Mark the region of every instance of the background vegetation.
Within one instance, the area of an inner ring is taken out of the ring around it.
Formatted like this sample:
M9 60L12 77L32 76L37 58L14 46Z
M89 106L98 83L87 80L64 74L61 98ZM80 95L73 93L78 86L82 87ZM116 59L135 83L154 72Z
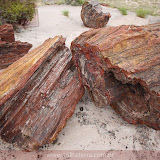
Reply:
M104 2L111 6L111 7L116 8L123 8L123 7L127 9L128 10L135 12L136 12L137 9L142 9L147 10L151 13L148 14L156 16L160 16L160 0L97 0L100 2Z
M151 11L146 9L140 8L136 10L136 15L139 17L144 18L148 15L151 15L153 13Z
M69 15L69 11L67 10L63 10L62 13L64 16L68 17Z
M58 4L59 5L64 4L76 6L80 6L87 0L37 0L38 4L39 5L43 5L43 4L47 5Z
M67 4L70 4L76 6L82 5L86 0L65 0L66 5Z
M125 8L127 10L131 11L136 12L137 9L142 9L140 8L150 11L150 14L153 15L160 16L160 0L96 0L99 1L101 3L107 3L110 7L117 8ZM64 4L77 5L81 5L87 0L38 0L39 3L41 3L41 5L46 4ZM125 12L123 11L122 11L123 13Z
M127 15L127 9L123 7L122 8L118 8L122 15Z
M60 4L81 5L87 0L0 0L0 25L4 23L19 24L24 25L28 23L28 21L32 20L33 17L35 13L35 2L37 2L43 4ZM119 9L123 15L126 15L128 10L136 12L137 16L141 17L145 17L148 15L153 15L160 16L160 0L151 0L153 1L147 0L98 0L101 4L102 2L107 4L111 7L114 7Z
M0 24L6 23L15 24L25 25L26 24L32 19L35 13L36 3L35 5L35 0L0 0Z

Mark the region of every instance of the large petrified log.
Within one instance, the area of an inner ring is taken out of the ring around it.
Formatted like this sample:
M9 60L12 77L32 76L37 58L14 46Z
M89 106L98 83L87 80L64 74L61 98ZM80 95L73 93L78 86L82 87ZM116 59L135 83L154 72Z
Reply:
M60 36L58 36L52 39L48 39L44 44L30 52L11 65L7 68L0 72L0 134L2 139L9 143L12 143L24 149L31 151L46 143L49 143L53 141L64 126L73 113L76 105L84 93L84 88L79 81L77 72L74 67L71 60L72 56L69 50L65 45L65 39Z
M104 13L102 12L102 8L100 4L96 1L95 0L91 0L86 2L85 2L82 7L81 14L81 18L85 26L91 28L101 28L103 27L108 23L109 19L111 16L109 13Z
M124 119L130 123L136 124L138 123L145 124L158 130L160 129L160 24L155 24L139 27L133 26L129 26L107 27L107 28L91 30L82 34L73 41L71 48L75 64L78 69L80 78L83 83L87 87L94 102L98 106L102 107L110 104Z
M13 26L8 24L0 26L0 69L3 69L7 67L14 62L23 56L29 51L32 46L32 45L26 42L15 41L14 32Z

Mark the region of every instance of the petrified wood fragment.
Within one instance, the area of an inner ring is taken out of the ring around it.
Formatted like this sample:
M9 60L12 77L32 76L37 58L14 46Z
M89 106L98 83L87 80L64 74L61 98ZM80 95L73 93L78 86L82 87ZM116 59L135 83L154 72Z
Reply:
M108 23L109 19L111 16L109 13L104 13L102 12L102 8L100 4L96 1L94 0L90 0L92 1L88 1L83 4L81 12L81 18L85 26L91 28L101 28L103 27Z
M17 41L9 43L4 41L0 41L0 69L3 69L7 67L14 62L26 54L32 46L30 43Z
M73 41L71 48L75 64L78 69L80 78L83 83L87 87L94 102L97 106L102 107L110 104L124 119L130 123L135 124L140 123L145 124L158 130L160 129L160 24L156 24L139 27L133 26L129 26L107 27L107 28L91 30L82 34Z
M26 42L15 41L14 32L13 26L9 24L5 24L0 26L0 69L3 69L7 67L14 62L23 56L29 51L32 46L32 45Z
M31 151L46 143L49 143L53 141L64 126L73 113L76 105L84 93L84 89L82 85L79 81L77 72L74 67L71 60L72 56L69 50L65 45L65 39L60 36L44 41L44 44L30 52L15 62L7 68L0 72L0 134L2 139L9 143L12 143L24 149Z
M14 32L13 26L10 24L6 24L4 25L0 25L0 38L2 41L9 42L14 42L15 41Z

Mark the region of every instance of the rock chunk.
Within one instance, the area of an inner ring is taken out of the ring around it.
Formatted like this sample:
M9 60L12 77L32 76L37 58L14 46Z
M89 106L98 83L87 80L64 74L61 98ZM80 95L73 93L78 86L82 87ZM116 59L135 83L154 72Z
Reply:
M74 62L79 72L79 76L84 85L86 86L90 93L92 99L96 106L103 107L107 105L111 105L127 122L134 124L145 124L155 129L160 130L160 24L149 25L140 27L127 25L128 26L109 27L101 29L96 29L83 33L72 42L71 49L73 56Z
M73 113L76 105L83 95L84 93L84 89L83 85L79 81L77 72L74 67L72 63L72 58L71 54L69 50L65 45L65 39L60 36L58 36L44 42L41 46L35 49L24 56L5 69L0 73L0 134L1 138L7 142L18 146L26 150L31 151L36 149L40 146L47 143L51 143L57 136Z
M15 41L14 35L14 31L12 25L8 24L7 24L0 26L0 69L3 69L7 67L14 62L23 56L29 51L32 46L30 43L25 42Z
M85 26L91 28L101 28L103 27L108 23L109 19L111 16L109 13L104 13L102 12L102 8L100 4L96 1L94 0L90 0L92 1L88 1L83 4L81 12L81 18Z
M0 38L2 41L9 42L14 42L15 41L14 32L13 26L9 24L4 24L6 25L1 25L0 28Z
M0 69L3 69L7 67L17 60L21 57L25 55L29 50L32 46L32 45L26 42L23 42L17 41L9 43L7 42L1 41L0 44Z

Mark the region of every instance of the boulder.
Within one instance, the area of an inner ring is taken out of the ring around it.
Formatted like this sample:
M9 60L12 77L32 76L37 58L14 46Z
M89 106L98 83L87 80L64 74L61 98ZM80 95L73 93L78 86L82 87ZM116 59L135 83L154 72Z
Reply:
M85 2L82 7L81 14L81 18L83 22L83 23L86 27L93 28L101 28L103 27L108 23L109 19L111 16L109 13L104 13L102 12L102 8L100 4L96 1L95 0L91 0L86 2Z
M84 88L81 82L79 81L77 72L74 67L72 62L72 58L70 50L65 46L65 39L61 36L57 36L57 37L46 40L41 46L35 49L24 56L5 69L1 71L0 78L0 135L3 140L7 142L29 151L33 151L44 144L53 142L56 138L58 134L66 124L67 120L71 117L74 111L76 105L83 95L84 93Z
M155 129L160 130L160 23L158 24L148 25L139 27L130 25L114 27L109 27L101 29L95 29L83 33L72 42L71 49L74 62L79 72L79 78L88 89L91 97L96 106L102 107L110 105L128 122L134 124L144 124Z

